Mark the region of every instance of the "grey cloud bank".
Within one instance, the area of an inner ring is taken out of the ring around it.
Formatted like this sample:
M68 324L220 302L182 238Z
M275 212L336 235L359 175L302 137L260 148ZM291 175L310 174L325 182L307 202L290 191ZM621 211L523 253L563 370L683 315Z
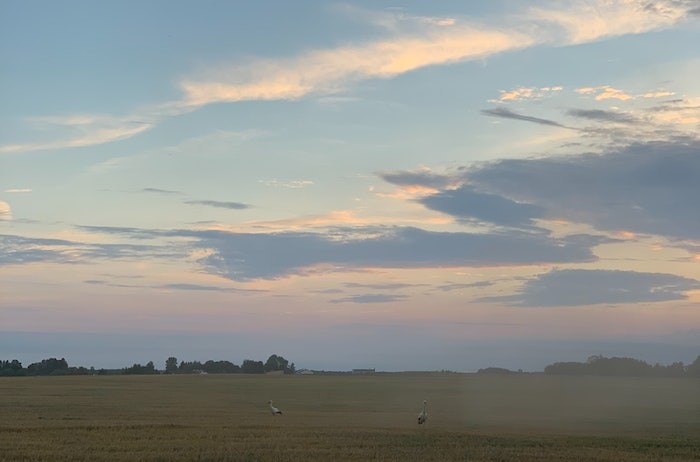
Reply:
M587 154L565 157L503 160L465 170L465 178L477 188L500 194L512 199L531 203L546 209L548 216L589 224L601 230L613 231L626 230L641 233L656 234L677 239L698 239L700 235L700 214L696 213L697 199L700 195L700 141L681 141L683 142L641 143L607 151L602 154Z
M518 227L531 224L533 219L546 218L588 224L602 231L629 231L663 236L670 239L691 241L700 239L700 215L697 211L697 199L700 195L700 140L682 138L674 141L638 143L619 147L609 147L599 153L519 159L507 159L461 167L457 173L447 175L442 184L461 182L459 188L444 188L437 193L418 200L428 208L446 213L462 221L481 220L504 226ZM434 174L397 171L383 174L383 178L391 178L393 184L435 186ZM693 243L678 244L689 246Z
M511 296L497 297L483 297L480 301L504 302L522 306L537 307L570 306L656 302L687 299L686 292L700 289L700 281L670 274L612 270L591 270L569 269L567 270L554 270L527 281L519 292Z
M235 280L244 280L258 278L274 278L301 272L315 265L330 265L339 269L375 267L390 268L422 268L456 266L469 266L577 262L594 261L591 247L609 240L594 236L575 236L559 239L540 234L516 232L485 234L432 232L410 227L353 231L354 238L339 239L314 233L296 233L256 234L208 232L199 234L196 246L213 250L213 254L199 261L208 271ZM366 234L358 239L357 234Z
M371 267L384 268L418 268L584 262L594 261L593 246L614 241L601 236L577 235L555 238L543 232L536 233L511 230L486 234L459 232L436 232L410 227L348 228L330 230L326 233L296 232L272 233L242 233L218 231L178 230L154 230L113 227L81 227L92 232L130 236L142 239L169 238L187 238L191 240L182 246L192 249L206 249L210 254L198 260L206 271L234 280L273 279L294 274L302 274L318 265L326 265L336 270L359 269Z

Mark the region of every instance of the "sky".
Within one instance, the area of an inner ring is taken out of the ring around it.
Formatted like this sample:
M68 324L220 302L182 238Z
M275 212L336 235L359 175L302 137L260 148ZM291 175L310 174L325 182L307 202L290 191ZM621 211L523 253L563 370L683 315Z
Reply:
M607 0L450 2L399 1L117 2L0 0L0 359L27 364L49 357L65 357L70 365L113 368L152 361L161 369L169 355L184 361L264 359L280 354L302 369L469 370L492 366L537 371L556 361L585 361L590 355L628 356L654 363L691 362L700 354L700 55L700 0Z

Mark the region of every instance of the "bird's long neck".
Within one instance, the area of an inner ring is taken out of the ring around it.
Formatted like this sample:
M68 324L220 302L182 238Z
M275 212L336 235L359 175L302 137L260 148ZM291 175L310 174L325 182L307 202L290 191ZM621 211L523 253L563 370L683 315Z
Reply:
M427 404L425 400L423 403L423 413L427 412L426 411L426 404Z

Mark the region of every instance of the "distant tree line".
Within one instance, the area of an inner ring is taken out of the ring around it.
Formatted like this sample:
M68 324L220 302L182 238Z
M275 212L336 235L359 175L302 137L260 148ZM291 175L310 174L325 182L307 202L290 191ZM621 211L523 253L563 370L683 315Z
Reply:
M477 373L482 374L512 374L523 373L522 369L520 369L516 372L505 368L493 367L489 367L487 368L483 368L478 370Z
M182 361L178 364L177 358L171 356L166 360L164 372L156 369L154 364L151 360L145 365L136 363L131 366L120 369L100 369L80 367L69 367L67 361L63 358L59 359L53 358L45 359L40 362L31 364L25 368L17 359L9 361L5 360L0 361L0 376L25 376L88 375L92 374L103 375L143 375L164 373L169 374L189 374L198 373L221 374L235 373L260 374L271 372L278 372L288 374L295 374L295 365L281 356L274 354L265 362L247 359L239 366L228 361L217 361L209 360L203 363L196 361Z
M656 377L700 377L700 357L699 355L692 364L685 365L681 362L676 362L665 366L657 363L652 365L640 360L626 357L614 357L608 358L601 355L596 355L588 358L587 362L558 362L547 366L544 370L545 374L560 375L586 375L609 376Z
M295 365L281 356L273 354L265 362L245 359L240 366L225 360L216 361L210 360L204 362L196 361L179 361L174 357L170 357L165 361L165 370L157 370L153 362L149 361L146 365L136 364L120 369L100 369L80 367L70 367L65 359L48 358L25 367L17 360L0 360L0 376L45 376L105 374L116 375L179 374L194 374L198 373L219 374L260 374L273 372L292 374L296 372ZM584 375L650 377L689 377L700 378L700 355L691 364L685 365L681 362L675 362L669 365L656 364L652 365L640 360L626 357L614 357L608 358L601 355L588 357L587 362L557 362L545 367L544 373L552 375ZM502 368L490 367L483 369L479 369L477 373L496 374L511 374L522 373L522 370L514 371Z
M269 357L265 363L249 359L245 359L240 366L227 361L214 361L210 360L203 363L196 361L187 362L182 360L178 366L178 361L176 357L170 357L166 360L165 367L165 374L209 373L220 374L240 373L249 374L261 374L271 372L279 372L287 374L292 374L296 372L295 363L290 364L288 360L281 356L274 354Z
M32 363L28 367L24 368L18 360L7 361L7 360L0 361L0 376L27 376L50 375L87 375L95 372L93 368L88 369L84 367L69 367L67 361L63 358L59 359L53 358L49 358L36 363Z

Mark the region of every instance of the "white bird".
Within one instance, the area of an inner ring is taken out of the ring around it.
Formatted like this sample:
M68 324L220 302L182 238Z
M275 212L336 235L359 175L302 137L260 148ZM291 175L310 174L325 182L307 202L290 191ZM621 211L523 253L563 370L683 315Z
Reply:
M271 400L269 400L269 407L272 415L274 416L283 414L282 411L277 408L273 406L273 401Z
M425 423L427 419L428 415L427 416L426 406L427 402L425 399L423 402L423 407L422 411L418 414L418 423L419 425Z

